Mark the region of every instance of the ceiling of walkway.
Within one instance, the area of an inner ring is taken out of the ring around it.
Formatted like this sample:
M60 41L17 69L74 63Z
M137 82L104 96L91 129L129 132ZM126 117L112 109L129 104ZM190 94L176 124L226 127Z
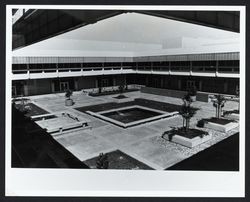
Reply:
M139 13L146 14L149 16L155 16L159 17L163 19L172 19L180 21L185 22L216 28L233 32L239 32L239 12L235 11L165 11L143 11L106 10L30 10L13 25L13 49L26 46L51 37L61 34L80 27L101 22L103 20L111 17L120 15L124 13Z

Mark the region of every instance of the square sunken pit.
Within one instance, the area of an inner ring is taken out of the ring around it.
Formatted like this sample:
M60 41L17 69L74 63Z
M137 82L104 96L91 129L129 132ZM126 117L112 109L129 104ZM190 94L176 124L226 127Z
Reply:
M132 105L134 106L129 106L116 109L109 110L103 111L98 112L86 111L87 113L106 121L107 121L121 127L125 128L156 120L169 117L174 115L178 113L176 112L168 113L164 111L154 109L137 105Z

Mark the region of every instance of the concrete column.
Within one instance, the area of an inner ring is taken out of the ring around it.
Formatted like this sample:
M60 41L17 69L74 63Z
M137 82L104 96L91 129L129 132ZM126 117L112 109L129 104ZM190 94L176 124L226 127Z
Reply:
M26 83L24 86L24 96L27 96L28 94L28 85Z
M55 85L53 81L51 81L51 90L53 94L55 91Z
M218 59L216 62L216 78L218 75Z
M75 90L79 90L78 87L78 79L75 78L74 81L74 86Z
M178 83L178 89L181 90L181 80L179 78Z
M199 84L199 91L202 91L202 81L200 79Z
M164 84L164 80L165 79L161 78L161 82L160 87L163 88Z
M35 94L39 94L40 88L38 87L41 87L37 84L37 80L35 80L37 79L33 80L33 86L35 86L35 90L33 90L37 93ZM27 86L28 84L30 82L27 82ZM31 83L31 85L32 85L32 84Z
M95 88L98 88L98 79L96 77L95 82Z
M228 90L228 82L225 81L224 84L224 92L226 93Z
M192 75L192 61L190 61L190 75Z

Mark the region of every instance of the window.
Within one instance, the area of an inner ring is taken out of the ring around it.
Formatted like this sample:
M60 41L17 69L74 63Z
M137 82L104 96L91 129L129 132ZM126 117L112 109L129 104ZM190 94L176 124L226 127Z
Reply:
M104 67L120 67L121 65L121 63L116 63L112 62L114 63L104 63Z
M109 82L108 79L102 79L101 82L101 86L104 87L108 87L109 86Z
M26 70L27 68L27 64L12 64L12 70Z
M218 66L218 70L219 72L228 73L234 72L237 73L239 72L239 60L227 60L222 61L219 61Z
M169 62L165 61L161 61L159 62L152 62L154 72L155 71L169 71Z
M68 69L75 68L80 68L81 67L81 63L60 63L59 62L58 67L63 69L64 68Z
M193 61L192 64L192 71L195 72L215 72L216 70L216 61Z
M83 65L82 63L83 67L103 67L103 63L83 63Z

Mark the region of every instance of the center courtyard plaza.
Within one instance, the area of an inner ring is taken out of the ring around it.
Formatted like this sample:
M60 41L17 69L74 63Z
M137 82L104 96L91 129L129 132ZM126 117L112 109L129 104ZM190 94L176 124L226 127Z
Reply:
M165 140L161 136L165 131L169 130L173 127L182 127L182 117L178 115L168 118L153 121L127 128L123 128L90 115L79 111L75 109L81 107L113 102L114 95L92 97L83 93L81 90L73 93L72 99L76 103L72 106L65 106L65 98L64 93L30 96L31 102L49 112L55 114L64 112L76 116L80 121L85 120L89 125L88 129L69 130L60 135L53 136L56 140L76 157L80 160L84 162L97 156L101 153L106 153L118 150L149 166L154 169L163 170L225 139L234 134L240 132L238 127L226 133L219 132L214 130L203 128L200 130L209 131L212 135L212 139L204 143L192 148L188 148L184 146ZM198 120L215 116L215 109L212 102L203 102L195 101L192 106L199 109L191 120L191 128L195 128ZM175 98L144 93L139 91L123 93L126 96L132 98L140 98L178 105L182 105L183 101L179 98ZM237 102L227 101L223 110L230 110L239 108Z

